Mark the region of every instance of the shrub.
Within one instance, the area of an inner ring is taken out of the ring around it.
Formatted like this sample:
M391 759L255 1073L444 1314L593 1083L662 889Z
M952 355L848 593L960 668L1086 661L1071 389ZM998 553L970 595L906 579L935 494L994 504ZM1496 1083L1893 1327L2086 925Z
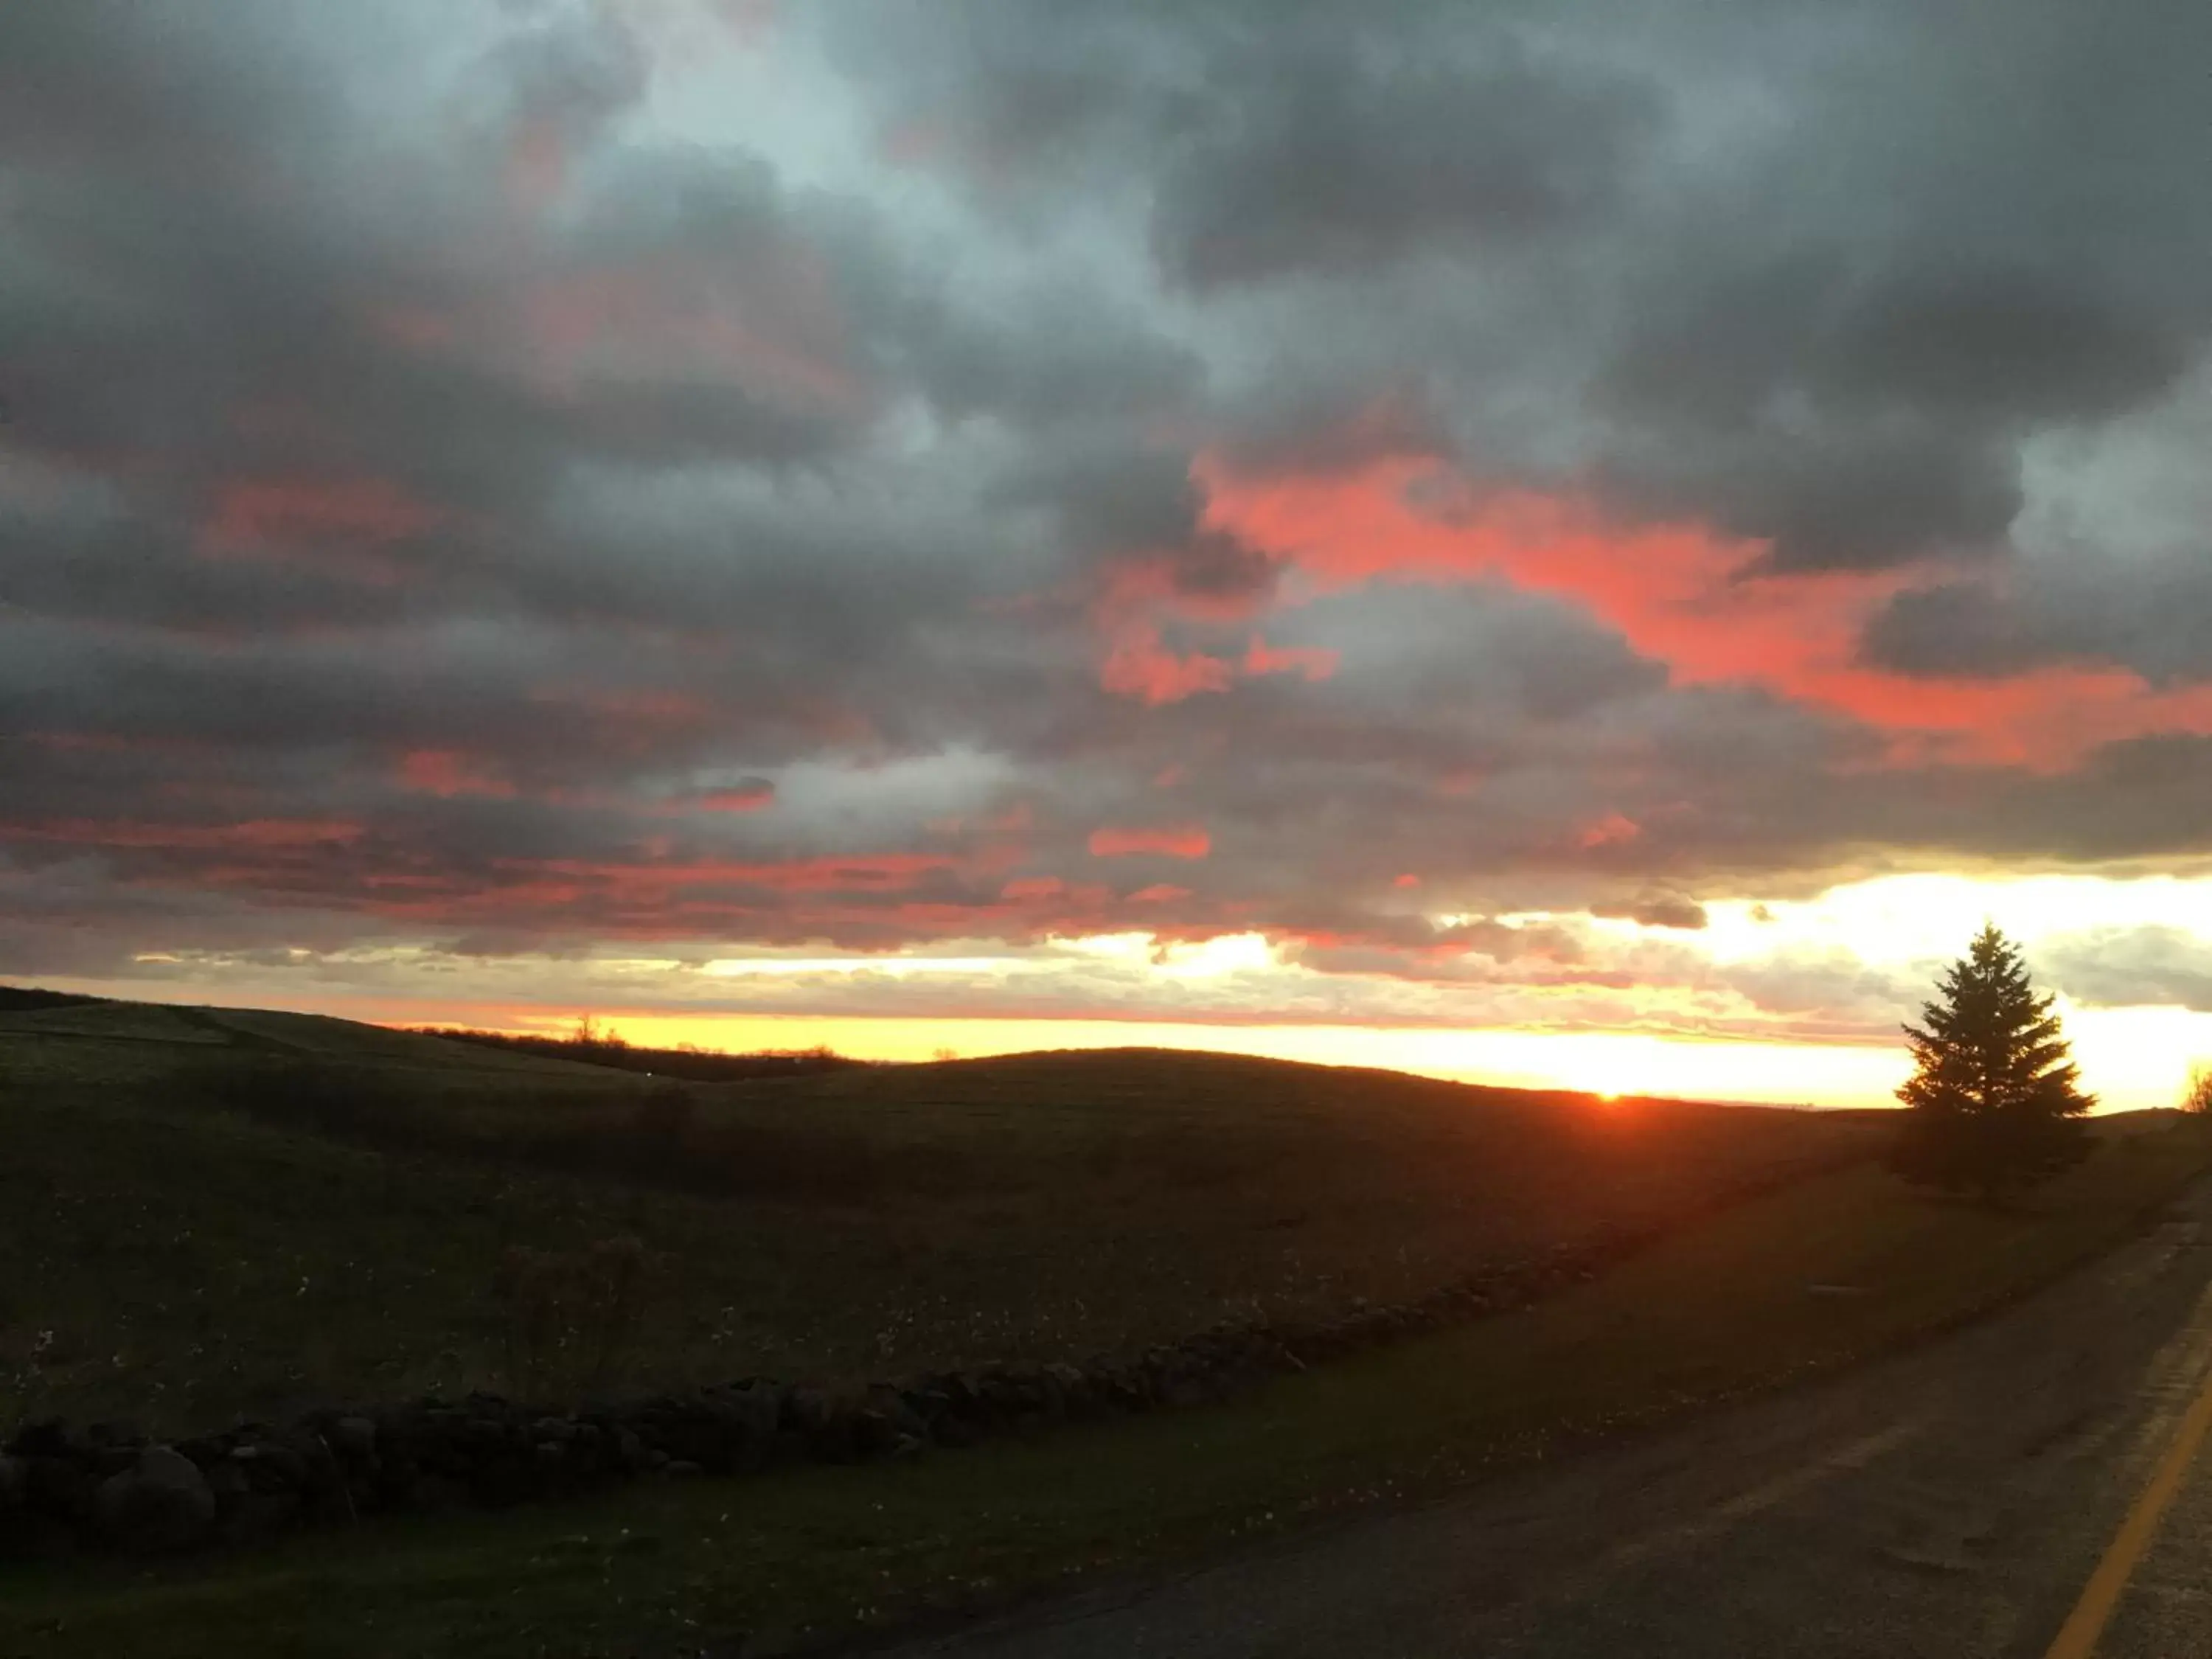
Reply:
M2212 1117L2212 1062L2198 1061L2192 1066L2180 1105L2182 1111L2200 1116Z

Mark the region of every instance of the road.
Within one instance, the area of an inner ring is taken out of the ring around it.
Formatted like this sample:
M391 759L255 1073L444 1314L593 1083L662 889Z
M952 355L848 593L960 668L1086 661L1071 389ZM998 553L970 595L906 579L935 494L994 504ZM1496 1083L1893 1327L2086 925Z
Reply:
M1629 1656L1927 1656L1933 1659L2163 1659L2212 1655L2212 1450L2188 1455L2212 1415L2212 1182L2179 1202L2144 1236L1993 1320L1844 1376L1409 1511L1365 1518L1149 1586L1103 1589L975 1630L887 1650L896 1659L1623 1659Z

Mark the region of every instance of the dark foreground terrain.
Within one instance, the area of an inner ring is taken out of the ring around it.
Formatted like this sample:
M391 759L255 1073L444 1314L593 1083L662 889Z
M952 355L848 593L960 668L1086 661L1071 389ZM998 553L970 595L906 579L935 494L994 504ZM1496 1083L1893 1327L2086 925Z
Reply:
M2024 1652L2042 1647L1912 1646L1921 1627L1952 1638L1953 1604L1911 1611L1954 1577L1991 1620L2039 1633L2131 1480L2144 1366L2212 1270L2190 1231L2119 1255L2019 1324L1843 1378L1832 1395L1795 1387L1956 1326L2141 1233L2205 1168L2203 1139L2142 1121L2115 1126L2094 1158L2027 1203L2002 1212L1919 1197L1865 1164L1813 1177L1690 1226L1593 1281L1527 1309L1277 1379L1236 1404L1109 1422L884 1464L788 1469L751 1479L650 1481L594 1498L433 1519L371 1519L240 1553L143 1565L97 1560L0 1569L0 1655L379 1659L395 1654L477 1659L745 1659L1005 1609L1068 1583L1111 1586L1104 1601L1030 1617L995 1652L1304 1653L1304 1624L1343 1637L1349 1620L1399 1641L1367 1652L1516 1651L1513 1641L1605 1640L1609 1616L1649 1621L1672 1649L1620 1641L1589 1652L1705 1651L1705 1639L1756 1631L1736 1652L1798 1652L1771 1630L1803 1622L1828 1652ZM1862 1607L1899 1645L1840 1646ZM1996 1530L1981 1536L1969 1497L1994 1498ZM1236 1565L1144 1589L1224 1553ZM2020 1583L2040 1572L2045 1601L2013 1603ZM1445 1646L1464 1630L1498 1638L1496 1649ZM1778 1389L1746 1417L1709 1414Z
M1987 1323L1818 1388L1795 1391L1619 1449L1527 1473L1447 1503L1357 1523L1148 1589L1109 1591L962 1638L897 1647L899 1659L1352 1659L1516 1655L1530 1659L1705 1659L2035 1656L2161 1659L2212 1653L2212 1455L2184 1462L2177 1500L2137 1550L2123 1540L2108 1571L2118 1594L2107 1626L2068 1617L2212 1380L2212 1185L2197 1185L2139 1239Z
M543 1401L761 1375L840 1383L1000 1361L1043 1363L1132 1352L1230 1320L1327 1318L1356 1304L1416 1298L1493 1259L1705 1207L1740 1190L1865 1152L1879 1137L1868 1124L1798 1113L1477 1089L1389 1073L1150 1050L1029 1056L697 1085L324 1018L261 1012L91 1003L0 1013L0 1423L57 1412L175 1433L310 1407L491 1389ZM525 1365L512 1340L536 1315L502 1290L502 1258L514 1248L572 1255L634 1237L643 1251L613 1322L556 1307L553 1338Z

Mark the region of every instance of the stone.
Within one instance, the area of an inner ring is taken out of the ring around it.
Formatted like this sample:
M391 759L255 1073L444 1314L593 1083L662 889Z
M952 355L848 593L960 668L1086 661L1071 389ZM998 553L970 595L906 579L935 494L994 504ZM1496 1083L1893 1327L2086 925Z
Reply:
M76 1456L90 1448L88 1438L58 1418L42 1419L25 1425L4 1448L9 1453L24 1458L60 1459Z
M0 1455L0 1512L12 1511L27 1506L29 1493L29 1476L24 1459L10 1455Z
M295 1448L264 1440L239 1446L231 1452L231 1459L246 1470L253 1491L266 1493L299 1490L306 1484L308 1472L307 1460Z
M879 1383L872 1386L867 1392L866 1403L871 1408L884 1416L891 1425L896 1437L927 1438L930 1431L927 1419L915 1406L908 1392L890 1384Z
M853 1449L858 1455L866 1457L886 1455L894 1449L902 1436L899 1430L890 1413L871 1407L862 1407L851 1414Z
M204 1540L214 1524L216 1509L215 1495L198 1468L171 1447L154 1445L141 1452L133 1468L111 1477L98 1488L98 1512L102 1532L122 1549L142 1553L169 1553L189 1548Z
M338 1418L331 1424L325 1438L332 1451L343 1457L358 1461L373 1456L377 1448L377 1425L373 1419L357 1415Z
M763 1440L775 1434L779 1425L781 1407L781 1391L771 1382L759 1382L732 1390L730 1397L749 1434Z
M226 1457L219 1462L204 1468L203 1473L216 1499L219 1511L234 1509L252 1491L245 1467Z
M24 1458L29 1506L49 1516L82 1524L92 1522L97 1516L98 1483L76 1462L62 1457L30 1455Z

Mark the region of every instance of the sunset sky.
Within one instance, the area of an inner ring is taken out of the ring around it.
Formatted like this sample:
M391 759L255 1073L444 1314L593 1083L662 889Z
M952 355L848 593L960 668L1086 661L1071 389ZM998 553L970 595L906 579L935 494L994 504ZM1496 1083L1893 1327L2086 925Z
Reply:
M2212 1033L2212 7L2157 3L1319 3L1317 0L76 0L0 7L0 976L106 994L538 1030L591 1011L634 1038L899 1055L1170 1042L1615 1091L1877 1104L1905 1073L1897 1027L1985 918L2021 937L2107 1106L2168 1104Z

